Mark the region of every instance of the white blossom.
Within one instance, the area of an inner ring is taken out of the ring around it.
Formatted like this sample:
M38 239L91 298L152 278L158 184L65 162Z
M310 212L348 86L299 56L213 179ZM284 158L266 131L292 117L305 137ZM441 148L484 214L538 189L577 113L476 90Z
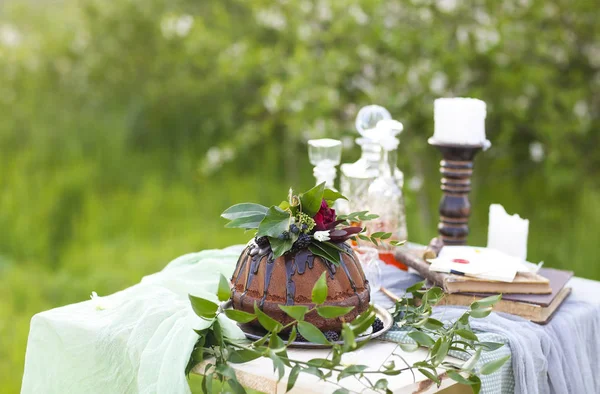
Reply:
M544 156L544 148L541 142L535 141L536 142L532 142L529 146L529 151L531 160L535 162L540 162L543 160Z
M0 27L0 43L8 47L14 47L18 46L21 42L21 33L12 25L7 24Z
M96 310L100 311L108 308L108 304L102 299L105 297L100 297L94 290L91 294L90 298Z
M316 231L313 236L316 240L321 242L325 242L330 240L329 233L329 231Z

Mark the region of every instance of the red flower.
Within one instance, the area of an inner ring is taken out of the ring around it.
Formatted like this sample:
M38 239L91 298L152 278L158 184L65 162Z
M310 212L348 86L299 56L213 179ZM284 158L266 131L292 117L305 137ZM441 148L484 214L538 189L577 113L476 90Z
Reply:
M336 214L334 209L329 208L325 200L323 199L319 210L313 218L316 224L315 229L317 231L323 231L329 229L329 226L336 221Z

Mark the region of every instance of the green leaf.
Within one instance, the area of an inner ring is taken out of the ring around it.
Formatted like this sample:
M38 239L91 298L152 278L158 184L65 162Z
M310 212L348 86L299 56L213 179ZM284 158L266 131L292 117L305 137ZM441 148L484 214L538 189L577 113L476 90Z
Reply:
M319 369L315 367L310 366L308 367L304 367L302 370L302 372L308 373L318 377L320 379L324 379L324 373Z
M472 303L470 307L472 310L475 309L479 309L485 307L489 307L494 305L501 300L502 296L502 294L497 294L499 295L491 296L484 298Z
M256 319L256 315L244 311L232 309L226 309L224 312L226 316L230 319L240 323L248 323Z
M488 351L492 351L496 350L500 348L505 345L503 343L489 342L480 342L476 344L476 346L480 346L486 350Z
M316 327L310 323L303 321L297 323L298 330L301 335L310 342L319 344L330 345L329 341L325 338L324 334Z
M329 207L333 206L336 200L340 199L349 200L346 197L337 191L330 189L326 188L323 193L323 197L321 198L325 199Z
M302 212L312 217L319 211L323 197L325 188L325 182L317 185L308 191L299 195L300 200L301 204L301 208Z
M317 312L321 317L328 318L336 318L347 314L355 308L353 306L349 307L329 306L321 306L317 308Z
M220 302L221 301L226 301L230 299L231 295L231 290L229 282L222 273L220 276L217 295Z
M475 375L470 375L468 379L471 383L472 392L475 394L477 394L480 392L481 388L481 381L479 377Z
M418 344L410 343L400 343L398 344L402 350L409 353L418 350L419 346Z
M290 332L288 339L288 346L296 340L297 336L297 328L294 326L293 326Z
M459 383L466 385L472 385L473 383L465 378L459 373L453 370L450 370L446 372L450 378Z
M196 297L190 294L189 297L194 311L198 316L209 319L215 317L218 309L218 305L211 301L202 298Z
M406 293L413 293L419 290L423 287L425 286L425 281L420 281L422 282L418 282L406 289Z
M432 287L426 291L423 298L423 303L428 303L434 305L438 303L444 295L444 294L441 288L437 287Z
M407 335L413 339L420 345L424 346L429 347L433 346L435 342L430 336L420 331L413 331L407 334Z
M278 372L278 377L277 382L279 382L283 377L285 373L285 366L280 357L278 357L275 353L271 352L270 351L269 355L273 363L273 370Z
M205 336L201 335L197 341L191 354L190 359L186 368L186 375L188 375L195 366L199 364L203 361L206 350L204 347L205 343Z
M377 381L375 385L375 388L380 389L387 389L388 385L388 383L387 379L383 378Z
M332 361L327 359L321 358L315 358L308 361L307 364L318 368L328 368L333 367Z
M295 240L292 238L282 240L278 238L269 237L269 241L271 248L273 252L273 256L275 259L283 255L283 254L291 249Z
M370 238L364 235L360 234L357 234L358 238L364 241L370 242Z
M262 337L254 342L253 341L253 346L258 347L263 346L266 341L268 340L270 333L267 333Z
M491 313L493 308L490 306L491 307L487 307L478 309L474 309L470 311L470 316L474 318L482 318L486 317Z
M491 374L499 369L509 360L511 356L510 355L506 355L506 356L496 360L491 361L483 365L480 370L479 369L480 374L487 375Z
M261 222L258 228L257 237L268 236L277 239L284 231L288 231L290 225L291 217L290 213L276 206L271 206L268 210L265 217Z
M344 323L342 327L342 338L344 342L343 349L345 352L352 350L356 347L355 336L353 331L352 330L350 325L346 323Z
M235 379L230 379L226 381L228 382L227 383L232 390L235 394L246 394L246 392L242 385Z
M425 323L424 326L429 329L434 330L444 327L444 323L436 319L432 318L428 318Z
M313 287L312 292L311 298L313 303L318 305L324 303L327 297L328 291L326 273L326 271L324 271L316 282Z
M456 334L468 340L477 341L478 341L478 337L471 331L464 329L458 329L454 331L455 333Z
M352 322L350 326L354 334L357 335L361 334L364 332L372 325L376 318L376 314L373 306L371 304L368 309L360 315L354 320ZM361 343L366 343L366 341Z
M204 372L204 378L202 384L202 389L204 393L211 393L213 392L212 387L213 375L212 371L211 373L208 372L211 367L214 365L210 363L206 365Z
M235 228L254 229L258 228L261 222L265 216L264 214L258 214L260 215L249 216L235 219L231 221L224 226L227 228Z
M232 379L236 379L235 370L234 372L233 368L226 364L218 364L216 367L216 372L227 378Z
M264 328L268 331L273 332L279 332L283 326L278 322L263 312L259 309L256 303L254 305L254 310L260 324Z
M433 362L437 365L444 361L445 357L447 356L450 345L450 341L445 341L441 340L440 345L433 356Z
M228 361L232 363L245 363L261 357L261 353L248 349L241 349L237 350L230 350Z
M440 384L441 382L439 376L424 368L418 368L419 373L420 372L428 378L433 381L437 384Z
M351 392L347 390L348 389L341 387L343 388L339 388L335 390L332 394L348 394Z
M328 261L336 265L340 265L340 256L338 251L333 248L322 242L314 241L309 245L309 249L313 254L323 258Z
M294 306L288 306L279 304L279 308L282 310L289 316L296 320L300 321L304 320L305 315L308 310L307 306L300 305Z
M464 325L468 324L469 319L470 315L470 314L469 310L462 315L461 316L458 320L458 322Z
M301 368L297 363L291 370L288 379L286 389L286 393L290 391L294 386L301 370Z
M468 371L472 370L478 361L480 357L481 353L481 348L478 348L474 354L462 365L462 369L466 371Z
M366 370L369 367L366 365L351 365L347 367L338 375L338 381L346 377L358 374Z
M283 340L278 336L276 332L272 332L269 338L269 347L276 354L284 350L285 350L286 346Z
M263 216L267 214L268 208L264 206L259 204L249 203L241 203L232 206L225 210L220 216L229 220L233 220L252 216L263 215Z

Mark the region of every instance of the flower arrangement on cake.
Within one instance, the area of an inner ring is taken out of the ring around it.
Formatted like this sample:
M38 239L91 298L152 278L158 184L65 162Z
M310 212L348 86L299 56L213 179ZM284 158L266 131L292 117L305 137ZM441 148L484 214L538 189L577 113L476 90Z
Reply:
M355 222L368 220L378 217L367 212L359 212L338 216L332 207L337 199L346 199L339 192L326 188L322 183L304 193L296 194L290 189L287 200L269 208L257 204L245 203L235 205L226 210L221 216L231 221L225 227L238 227L250 230L256 230L256 234L241 254L231 280L233 291L233 308L253 313L255 304L267 315L284 324L292 320L281 306L311 306L311 290L322 274L326 272L326 283L329 290L323 305L346 312L339 316L328 317L313 310L305 319L333 338L338 336L344 322L351 321L368 308L370 300L370 287L358 259L346 241L360 237L371 242L384 242L392 236L388 233L378 233L367 235L362 227L351 225ZM397 245L399 241L390 241Z
M374 219L379 216L364 211L351 213L347 215L337 215L332 207L337 199L348 199L335 190L324 188L326 184L322 183L304 193L294 194L293 188L289 190L288 199L268 208L259 204L249 203L236 204L223 212L221 216L231 221L224 227L231 228L257 229L255 241L259 246L269 245L274 254L275 258L307 248L314 254L321 256L335 264L339 264L338 252L346 252L337 245L357 236L364 240L376 243L380 240L385 240L391 237L391 233L376 233L369 236L362 234L364 228L350 224ZM403 242L391 241L392 245L398 245Z

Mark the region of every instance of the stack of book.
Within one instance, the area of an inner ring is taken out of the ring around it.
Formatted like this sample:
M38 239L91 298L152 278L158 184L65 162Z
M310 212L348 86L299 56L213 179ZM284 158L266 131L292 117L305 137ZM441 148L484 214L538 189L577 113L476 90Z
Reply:
M412 268L434 285L441 287L447 294L438 305L449 305L468 306L473 302L494 294L502 294L502 300L495 305L494 311L517 315L539 324L546 324L556 310L568 296L572 288L564 286L574 274L572 272L554 269L542 268L536 273L517 273L512 282L495 281L466 276L431 271L429 263L423 258L423 249L401 248L396 253L397 260Z

